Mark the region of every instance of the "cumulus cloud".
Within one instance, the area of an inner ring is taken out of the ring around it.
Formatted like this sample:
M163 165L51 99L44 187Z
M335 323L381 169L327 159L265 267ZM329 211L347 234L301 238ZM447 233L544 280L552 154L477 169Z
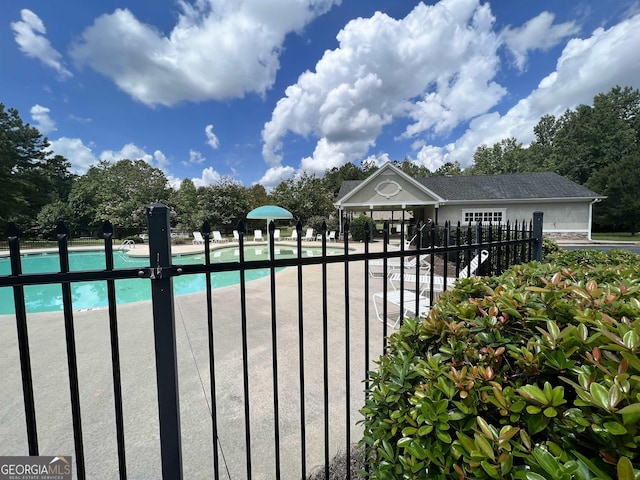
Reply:
M505 43L514 56L516 66L520 71L525 69L528 52L536 49L543 50L547 50L557 45L565 38L578 33L580 29L574 22L569 22L553 25L555 15L549 12L543 12L526 23L522 26L516 28L508 27L501 33Z
M71 164L70 171L75 174L81 175L85 173L90 167L98 162L98 158L94 154L91 148L87 146L78 138L61 137L55 140L50 141L50 148L53 152L66 158Z
M591 104L596 94L609 91L615 84L640 88L640 63L637 59L637 46L640 42L640 14L607 29L597 28L588 39L573 38L568 42L557 62L556 70L541 80L536 88L525 98L521 100L503 115L496 112L491 112L474 119L467 130L459 139L443 148L441 163L448 161L459 161L462 166L468 166L477 147L482 144L490 145L508 137L516 137L521 143L528 144L534 137L533 128L544 114L559 116L567 109L574 108L580 104Z
M37 104L30 109L31 116L36 128L44 135L53 131L57 130L55 123L49 116L50 109Z
M72 73L66 69L63 63L61 54L55 49L51 45L50 41L45 37L46 29L41 19L34 12L24 8L21 12L21 21L11 22L11 27L15 35L15 40L21 51L29 57L36 58L49 67L54 69L61 80L72 76Z
M141 148L132 143L128 143L122 147L119 151L109 150L104 150L100 155L100 160L103 160L114 163L124 159L134 160L143 160L150 164L153 164L153 156Z
M207 144L214 150L219 148L219 140L218 138L213 131L213 125L209 124L210 125L207 125L205 129L205 133L207 138Z
M488 111L504 96L506 90L493 80L499 67L498 49L501 44L498 34L493 31L494 18L488 4L481 5L479 0L443 0L432 7L419 3L405 18L395 19L379 11L370 18L360 18L350 21L338 34L339 47L325 53L312 72L304 72L295 84L288 87L263 129L263 156L269 165L278 166L282 160L282 139L287 132L305 136L312 135L319 138L313 156L302 159L302 168L318 172L361 158L373 147L383 128L399 118L407 119L409 123L401 137L410 138L427 131L446 133L462 122Z
M278 185L283 181L293 177L296 172L293 167L283 166L278 166L276 167L272 167L267 170L263 176L257 183L265 187L265 189L270 190L274 188Z
M178 2L182 10L177 16L177 23L169 34L165 35L153 26L141 22L127 9L117 9L113 13L100 16L83 32L79 42L72 47L71 55L79 65L87 65L111 79L125 92L137 100L149 105L173 105L182 101L220 100L230 98L241 98L248 93L264 94L273 84L279 66L279 58L286 35L292 32L299 31L316 17L326 12L341 0L234 0L199 0L193 3Z
M201 178L192 178L194 185L198 188L203 186L207 186L216 184L223 178L221 174L216 171L213 167L208 167L202 170Z

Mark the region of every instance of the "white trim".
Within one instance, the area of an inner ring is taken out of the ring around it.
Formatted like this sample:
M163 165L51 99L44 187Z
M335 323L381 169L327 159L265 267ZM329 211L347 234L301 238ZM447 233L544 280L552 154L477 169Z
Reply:
M410 184L414 185L417 189L433 199L433 202L444 202L444 199L430 190L421 183L398 168L388 161L369 177L361 181L356 187L334 203L334 206L342 206L344 207L348 205L345 201L352 197L361 190L381 177L395 174L406 181ZM384 204L382 205L389 206L388 204Z

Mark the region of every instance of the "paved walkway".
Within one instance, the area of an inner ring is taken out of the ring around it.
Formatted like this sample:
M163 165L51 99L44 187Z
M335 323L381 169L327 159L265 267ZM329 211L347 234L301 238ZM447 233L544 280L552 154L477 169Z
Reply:
M346 349L345 308L349 307L350 430L352 443L360 440L359 411L363 404L365 304L382 285L382 279L371 279L370 293L364 292L364 262L350 264L348 302L344 284L344 265L327 266L327 342L330 362L328 375L330 450L332 455L346 448ZM128 478L160 479L157 401L151 307L150 301L118 306L118 317ZM177 338L184 479L212 479L213 453L206 304L204 292L176 297L175 317ZM74 313L87 479L109 479L117 477L117 454L108 319L106 308ZM221 478L227 478L226 467L232 479L246 478L246 460L240 295L237 285L214 290L212 297L214 308L216 389ZM60 312L28 315L40 453L48 455L74 454L63 316ZM268 277L247 283L247 330L252 478L266 479L275 478L273 354L271 322L270 282ZM301 467L300 377L297 268L286 268L276 274L276 325L280 443L282 478L300 478ZM324 462L323 349L322 280L321 265L303 268L303 339L307 473ZM3 385L0 391L0 455L27 455L27 444L15 320L14 316L0 316L0 368L3 373ZM371 369L382 349L382 328L369 307ZM202 250L202 246L174 246L173 254ZM136 246L136 254L144 250Z

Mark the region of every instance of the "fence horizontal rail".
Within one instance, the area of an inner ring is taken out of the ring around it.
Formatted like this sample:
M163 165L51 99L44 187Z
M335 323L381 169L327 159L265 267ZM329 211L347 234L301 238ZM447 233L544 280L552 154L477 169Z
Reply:
M540 246L541 229L534 231L523 222L520 229L505 228L457 227L453 236L445 229L426 231L419 228L414 248L406 248L403 233L399 247L389 245L388 224L383 233L381 251L370 252L371 243L360 244L357 252L349 250L356 242L348 240L349 226L345 225L346 240L328 244L324 229L319 254L304 257L299 249L293 257L245 260L243 250L257 244L245 242L245 235L240 235L238 261L211 262L212 243L205 225L204 264L180 264L180 257L170 257L169 212L162 204L149 207L149 255L138 259L146 266L113 268L113 228L105 224L105 238L101 243L105 251L106 269L68 271L68 241L63 227L59 232L60 272L21 273L17 235L10 241L13 274L0 275L0 287L13 287L20 354L24 403L30 454L38 454L38 443L23 286L53 284L62 284L70 388L78 478L85 478L83 430L80 421L80 389L76 354L74 316L68 284L89 281L106 281L109 287L108 310L113 377L113 391L118 443L118 463L120 479L127 478L128 465L125 456L125 427L121 386L119 334L114 284L117 280L138 279L149 280L152 288L153 331L162 471L165 479L183 478L181 439L189 437L181 428L177 374L176 319L182 315L174 303L172 277L206 274L206 327L210 396L209 412L212 424L214 472L210 476L217 479L222 468L218 456L219 412L226 409L218 403L227 397L216 392L216 369L214 357L220 342L231 342L230 337L218 338L221 319L213 314L225 307L213 301L211 277L217 273L240 272L239 313L232 327L241 331L235 341L243 346L233 351L235 363L242 366L242 373L232 380L242 385L237 397L242 410L234 426L239 442L243 435L239 423L244 421L244 446L236 449L246 456L246 478L252 478L252 458L261 447L252 436L251 419L254 397L249 365L256 359L250 354L248 337L252 327L268 325L263 334L265 357L270 356L272 373L268 377L272 384L275 478L292 478L283 469L284 457L298 454L285 448L280 428L292 400L280 391L286 386L281 377L289 366L284 361L286 350L298 345L299 395L300 471L305 478L310 444L306 422L311 417L322 418L323 426L312 431L321 432L313 441L323 447L325 473L329 472L329 425L335 421L328 415L335 385L330 386L336 356L344 356L345 370L339 386L346 398L343 424L347 466L350 462L353 381L361 379L353 377L354 343L364 343L364 380L370 367L370 350L384 352L389 331L385 320L381 327L369 310L375 305L375 298L371 296L369 270L372 261L381 262L384 275L381 296L384 302L383 317L387 317L390 264L409 258L425 259L431 262L429 301L433 301L435 263L437 258L444 273L443 289L447 288L446 278L470 268L470 260L484 249L490 252L485 271L494 274L515 263L532 259L533 246ZM249 297L245 271L269 268L268 288L258 296L259 308L251 313L246 309L253 299ZM284 313L276 307L276 300L283 293L275 271L290 267L297 268L296 285L283 295L298 305ZM302 297L309 292L305 266L323 266L312 286L312 299ZM399 272L416 272L416 293L420 289L419 262L408 268L400 261ZM381 349L369 331L371 318L382 336ZM305 342L308 329L319 330L318 345ZM315 386L321 412L310 410L314 403L309 397ZM314 385L308 370L324 372L318 386ZM331 311L330 304L339 297L342 303L343 312ZM352 299L351 284L356 277L358 288L357 302ZM364 341L350 337L353 326L364 334ZM404 278L400 274L400 305L404 305ZM268 251L272 257L275 253L273 234L269 236ZM338 254L327 251L328 246L346 249ZM285 324L290 327L286 333L289 343L281 341ZM343 284L335 286L335 274L342 276ZM296 247L317 247L297 240ZM91 411L83 410L84 418L91 419ZM333 264L331 284L327 268ZM309 315L308 303L316 309ZM309 350L315 355L309 365ZM329 290L337 298L329 298Z

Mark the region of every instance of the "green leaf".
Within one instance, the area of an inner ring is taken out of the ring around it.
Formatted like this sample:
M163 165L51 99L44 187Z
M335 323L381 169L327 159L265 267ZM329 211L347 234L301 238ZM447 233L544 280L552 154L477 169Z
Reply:
M447 444L451 444L452 440L451 436L445 431L441 430L436 430L436 434L439 440Z
M525 398L529 400L535 401L543 405L547 403L547 400L543 392L540 388L535 385L526 385L519 388L517 392Z
M424 425L418 429L418 435L423 436L427 435L433 431L433 425Z
M533 455L540 466L553 478L558 478L558 474L560 473L560 465L556 459L546 450L538 446L534 448Z
M592 461L583 455L578 452L574 450L570 452L590 469L594 473L598 476L600 480L612 480L611 477L598 468Z
M547 320L547 329L552 339L557 340L560 334L560 331L555 321L549 320Z
M640 403L636 403L629 405L620 409L616 411L616 413L621 414L640 414Z
M476 419L477 423L485 437L491 440L494 438L492 431L487 422L482 418L478 416Z
M608 401L608 390L603 385L593 382L589 388L591 395L596 403L603 408L608 409L609 404Z
M532 435L539 433L544 430L547 426L549 422L549 418L539 414L531 416L527 419L527 425L529 433Z
M476 433L474 436L475 442L477 446L484 455L494 461L495 457L492 446L490 444L487 439L480 435Z
M640 342L640 337L636 331L634 330L629 330L623 337L623 342L626 347L630 350L633 350Z
M405 436L409 436L415 434L417 431L418 430L414 427L412 427L408 426L410 427L406 427L402 430L402 434Z
M635 480L635 475L633 466L630 460L626 456L621 456L618 462L617 467L618 480Z
M545 409L544 409L543 413L545 417L552 418L557 416L557 411L553 407L549 407Z
M500 477L498 470L495 466L483 460L482 462L481 460L481 465L484 471L492 478L499 479Z
M611 421L612 422L607 422L603 425L606 430L613 435L623 435L627 433L627 429L621 424L617 422Z
M526 471L525 478L528 480L547 480L546 478L534 472L528 471L527 473Z

